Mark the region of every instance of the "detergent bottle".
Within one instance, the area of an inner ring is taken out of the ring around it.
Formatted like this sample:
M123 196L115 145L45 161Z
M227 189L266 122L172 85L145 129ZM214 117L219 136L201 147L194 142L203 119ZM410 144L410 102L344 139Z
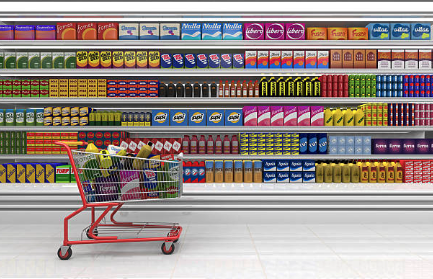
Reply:
M359 108L355 111L354 116L354 122L355 126L365 126L365 116L363 110Z
M332 111L333 117L333 126L343 126L344 124L343 117L343 113L340 108L338 108Z
M324 112L324 120L325 126L332 126L334 125L333 118L333 114L331 108L326 108Z
M344 126L354 126L354 116L353 112L350 108L346 108L348 109L344 110Z

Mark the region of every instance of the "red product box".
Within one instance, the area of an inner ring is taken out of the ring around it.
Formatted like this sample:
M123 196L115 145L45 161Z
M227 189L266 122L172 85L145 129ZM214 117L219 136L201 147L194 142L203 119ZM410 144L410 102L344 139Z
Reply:
M103 143L105 150L110 144L111 146L111 140L109 139L105 139L103 142Z
M100 131L96 131L98 132L94 132L94 137L95 141L98 140L102 140L103 142L104 138L104 133Z
M66 22L59 22L61 23L57 23L57 27L56 34L57 40L76 40L77 38L77 36L76 23Z
M124 149L127 150L128 150L130 141L132 140L128 138L122 138L121 137L119 146Z
M77 23L77 36L78 40L97 40L97 28L96 23Z
M61 154L61 147L52 147L52 154Z
M43 145L46 146L51 146L52 144L52 140L50 139L48 140L44 139L43 141Z
M27 154L35 154L35 147L27 147Z
M163 154L164 140L164 139L158 138L151 139L154 146L152 150L152 154L156 155L160 155Z
M129 145L127 151L129 153L134 153L134 154L138 153L139 150L137 148L138 145L136 141L134 140L130 140Z
M119 132L111 132L111 140L118 140L118 142L121 138L125 138L126 136L127 135L121 136L121 133Z
M111 140L112 136L112 132L103 132L103 139L107 140Z
M52 148L50 147L44 147L43 150L43 154L52 154Z
M35 135L35 139L38 140L42 140L44 137L44 133L38 132L36 132Z
M49 95L49 90L41 89L39 92L40 97L48 97Z
M161 160L174 160L174 155L172 154L166 154L161 156Z
M22 91L20 90L12 90L12 97L21 97L22 95Z
M50 132L46 133L43 133L43 138L46 139L52 139L52 133L48 133Z
M98 149L103 149L103 140L98 139L97 141L96 139L94 143L95 145Z
M146 145L147 145L147 144L149 141L150 140L146 138L143 138L139 139L139 142L137 147L140 151L142 147Z
M95 133L93 132L87 132L86 135L86 139L87 141L91 141L94 142L95 140Z
M171 139L170 140L170 141L172 145L172 154L178 154L182 152L182 139L180 138L173 138Z
M118 36L119 28L118 23L98 23L98 28L97 32L98 34L97 36L98 40L118 40Z
M170 140L171 139L164 139L163 154L172 154L172 144Z
M112 141L112 145L119 146L120 146L120 140L112 140L111 143Z

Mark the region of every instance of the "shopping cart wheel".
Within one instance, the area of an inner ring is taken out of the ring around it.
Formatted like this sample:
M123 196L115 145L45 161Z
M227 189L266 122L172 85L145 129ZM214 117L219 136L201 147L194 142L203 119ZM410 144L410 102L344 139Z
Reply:
M179 238L175 240L174 239L173 243L177 243L179 240ZM167 235L167 237L171 237L172 236L169 232Z
M175 250L175 245L172 243L169 249L167 251L166 246L164 242L161 247L162 252L166 255L168 255L172 254Z
M57 253L58 257L62 260L69 260L72 255L72 250L70 246L67 247L69 247L66 251L64 255L62 255L62 247L60 248L59 249Z
M90 237L89 233L89 229L87 229L86 234L86 235L89 239L93 239L94 238ZM98 230L96 229L95 228L93 234L96 236L98 236Z

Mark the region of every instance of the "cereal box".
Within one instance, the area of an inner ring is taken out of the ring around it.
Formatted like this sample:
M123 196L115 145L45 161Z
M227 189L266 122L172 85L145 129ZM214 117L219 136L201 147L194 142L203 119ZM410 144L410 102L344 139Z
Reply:
M412 50L405 50L405 69L418 69L418 50L414 50L410 49Z
M317 64L317 68L329 68L329 51L317 51L317 55L318 59Z
M282 23L266 23L265 26L265 39L268 40L284 40L285 38L285 25Z
M257 53L257 68L269 68L269 52L267 51L259 50Z
M201 23L182 23L181 32L181 39L184 40L201 40Z
M312 51L309 50L305 51L305 68L317 68L317 51Z
M311 27L307 28L307 40L327 40L327 28L325 27Z
M223 26L223 40L242 40L243 38L243 25L240 23L224 23Z
M292 68L305 68L305 53L302 49L302 51L293 51L293 59L294 67Z
M392 50L392 60L391 65L392 69L404 69L405 65L404 67L405 54L404 50Z
M77 34L78 40L97 40L97 28L96 23L77 23Z
M13 40L14 38L14 25L0 25L0 40Z
M257 68L257 51L245 51L245 68Z
M390 25L386 23L371 23L367 25L369 35L369 39L372 40L389 40L390 38Z
M77 34L76 23L68 22L60 22L56 24L56 34L57 40L76 40L77 38Z
M348 28L348 39L351 40L368 40L368 28L364 27L355 27L353 28Z
M391 61L392 59L391 50L388 49L386 50L379 49L377 55L378 65L378 69L391 69Z
M293 68L293 51L287 51L283 50L285 51L281 51L281 68Z
M56 38L56 26L54 25L36 25L36 30L35 34L36 40L55 40Z
M131 23L120 23L119 26L119 40L138 40L139 34L139 24Z
M279 51L278 51L273 50L269 51L269 62L270 64L269 68L281 68L281 52Z
M160 27L159 23L140 23L140 40L159 40L160 38L160 33L159 29Z
M118 40L119 28L119 24L114 22L104 22L102 23L98 23L98 33L97 31L98 40Z
M425 50L420 49L419 52L419 69L431 69L432 67L432 51L427 49Z
M264 40L265 38L265 25L262 23L245 23L244 26L244 39L247 40Z
M160 39L163 40L179 40L180 38L180 24L176 23L161 23L160 26Z
M347 28L334 27L330 27L326 30L328 30L328 40L347 40Z
M148 56L148 60L149 68L160 68L160 52L158 51L149 51Z

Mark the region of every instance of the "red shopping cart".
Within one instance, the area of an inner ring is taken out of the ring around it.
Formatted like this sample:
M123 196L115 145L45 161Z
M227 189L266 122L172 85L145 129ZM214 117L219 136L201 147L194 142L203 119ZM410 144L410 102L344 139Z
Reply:
M72 142L60 141L55 143L66 149L72 166L83 205L77 210L64 219L64 237L63 244L56 253L61 260L68 260L72 255L71 245L107 243L134 242L163 241L161 248L163 253L168 255L173 253L175 249L174 243L178 241L183 228L176 223L142 222L120 222L115 220L115 215L126 202L147 201L180 198L182 193L182 160L180 155L176 160L166 160L148 159L126 156L121 156L86 152L78 149L71 149L71 146L86 146L87 142ZM69 240L68 231L68 224L69 220L87 208L91 208L91 224L84 229L80 240ZM102 213L96 218L96 208L103 208ZM112 210L108 223L105 221L105 217ZM152 234L152 236L144 237L145 233ZM133 238L125 236L133 233ZM84 233L88 239L83 239Z

